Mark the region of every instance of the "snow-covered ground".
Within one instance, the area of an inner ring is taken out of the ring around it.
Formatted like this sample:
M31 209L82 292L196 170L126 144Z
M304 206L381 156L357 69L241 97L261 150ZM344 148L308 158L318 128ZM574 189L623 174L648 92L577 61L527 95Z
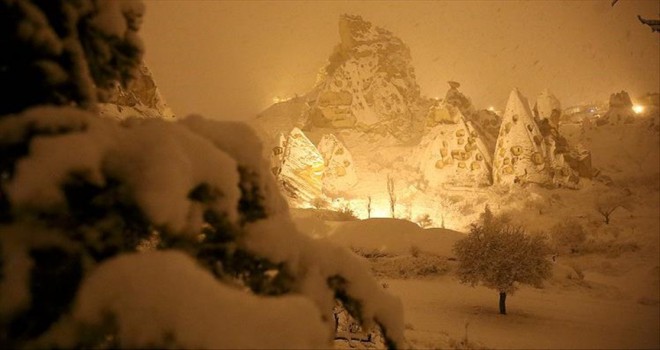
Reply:
M518 213L511 219L532 232L547 231L558 222L572 218L585 227L589 238L601 244L591 253L558 255L553 266L553 277L540 289L524 286L508 299L509 311L507 316L498 315L497 292L483 287L474 288L459 283L453 272L455 264L451 247L464 233L442 229L423 229L405 220L375 219L356 221L340 221L311 209L291 211L300 229L319 239L325 239L346 246L363 255L369 255L373 270L383 285L403 301L407 340L413 348L457 348L466 347L513 348L658 348L660 344L660 265L659 223L660 201L657 184L646 181L621 182L615 180L608 186L599 181L587 181L581 190L550 190L531 187L509 191L497 199L494 192L485 195L486 200L504 213ZM599 193L618 190L625 187L634 204L627 209L618 208L612 215L610 224L606 226L592 204ZM467 327L468 345L463 343Z
M658 246L648 245L635 252L627 252L616 257L599 254L582 255L574 257L558 257L552 279L541 289L523 287L509 299L509 313L505 316L499 315L497 308L497 292L483 287L473 288L459 283L452 272L454 262L449 261L449 272L439 271L437 275L393 279L384 276L381 280L391 293L403 300L407 339L414 348L444 348L457 346L467 333L471 346L497 348L655 348L659 346L658 262ZM326 227L327 239L365 252L378 251L391 256L406 256L410 259L426 259L423 253L416 258L411 256L411 247L415 246L424 252L451 258L451 246L462 234L442 229L423 230L401 220L373 219L340 223L330 222ZM576 270L584 275L583 279L578 278ZM309 219L303 220L304 224L309 225ZM396 271L398 267L394 265L391 272ZM293 213L299 217L306 215Z
M497 313L497 292L482 287L472 288L458 283L450 275L432 280L388 280L389 290L402 298L405 312L407 338L415 348L447 348L452 339L460 341L465 335L467 326L468 341L489 348L549 349L572 348L585 349L658 348L659 338L658 305L645 305L638 302L613 285L605 285L598 287L569 288L555 285L551 285L543 289L524 287L509 299L509 313L504 316Z

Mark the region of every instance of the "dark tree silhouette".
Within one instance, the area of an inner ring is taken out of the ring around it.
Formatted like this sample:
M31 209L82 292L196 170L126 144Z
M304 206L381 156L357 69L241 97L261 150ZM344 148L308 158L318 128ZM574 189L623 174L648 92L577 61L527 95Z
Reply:
M0 88L6 95L0 102L0 115L19 112L31 106L48 104L53 105L73 105L88 109L94 109L97 101L107 99L110 89L117 83L125 85L136 73L142 58L143 50L141 41L137 34L140 27L144 10L142 3L138 1L124 1L85 0L77 1L0 0L0 70ZM115 17L121 17L124 21L114 21Z
M638 18L641 23L650 27L652 31L652 32L656 32L660 33L660 20L645 19L639 15L638 14ZM620 0L612 0L611 5L613 8L617 2Z

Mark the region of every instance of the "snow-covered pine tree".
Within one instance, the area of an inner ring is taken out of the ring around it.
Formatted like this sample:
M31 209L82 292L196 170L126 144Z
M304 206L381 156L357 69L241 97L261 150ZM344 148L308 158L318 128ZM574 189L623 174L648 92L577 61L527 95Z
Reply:
M140 27L145 6L139 1L114 1L92 0L66 1L0 0L0 58L0 89L6 95L0 102L0 115L19 112L31 106L48 104L63 105L73 105L88 109L95 108L97 100L104 101L115 83L126 84L136 73L142 59L143 45L137 33Z
M122 122L101 118L88 108L96 101L97 89L128 78L140 41L131 33L139 28L140 1L62 1L0 0L0 25L4 31L0 47L15 50L23 61L3 56L0 66L2 85L11 77L24 85L15 87L16 101L2 100L0 112L0 348L149 347L213 348L329 348L334 326L333 308L337 299L364 327L380 326L388 348L404 346L402 305L373 279L367 265L346 249L327 245L298 232L265 162L257 136L245 124L211 121L195 115L175 121L129 119Z

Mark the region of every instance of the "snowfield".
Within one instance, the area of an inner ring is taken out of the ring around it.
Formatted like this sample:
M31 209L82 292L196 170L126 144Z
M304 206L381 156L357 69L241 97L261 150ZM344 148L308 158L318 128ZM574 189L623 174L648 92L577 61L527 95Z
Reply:
M448 348L481 347L511 349L538 349L561 348L585 349L656 348L660 347L659 294L660 289L658 259L658 214L657 190L641 196L650 201L633 215L623 212L616 214L608 230L622 230L616 241L632 240L639 243L638 249L574 255L558 255L553 266L553 277L540 289L524 286L509 298L509 313L504 316L497 314L497 292L490 289L460 284L453 274L455 263L451 246L465 234L445 229L422 229L415 224L402 220L381 218L357 221L334 221L330 215L314 215L315 210L291 210L298 228L322 240L328 240L350 248L369 259L372 269L383 285L403 302L407 341L412 348ZM438 267L421 275L415 264Z
M413 348L447 348L451 339L461 340L465 334L465 325L468 324L468 340L481 346L506 349L623 349L657 348L659 340L658 305L644 305L631 298L621 298L617 295L601 295L587 287L575 290L553 285L540 290L524 286L509 299L509 310L507 316L499 315L497 309L497 292L483 287L473 288L459 284L450 275L430 281L410 280L388 280L389 290L403 299L407 327L406 336Z

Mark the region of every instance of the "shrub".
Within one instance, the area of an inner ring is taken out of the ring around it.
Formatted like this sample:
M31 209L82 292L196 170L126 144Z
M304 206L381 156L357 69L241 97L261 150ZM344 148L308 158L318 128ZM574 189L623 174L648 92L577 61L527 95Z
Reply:
M418 246L413 245L413 246L410 247L410 254L411 256L416 258L420 256L421 251Z
M601 194L596 200L594 204L594 208L599 214L603 216L603 220L606 225L610 223L611 216L616 209L621 208L630 208L632 204L630 197L630 193L627 193L623 191L616 191L618 192L613 192Z
M433 222L429 214L424 214L417 217L416 222L421 228L428 228L432 226L433 224Z
M324 209L328 208L329 204L328 201L323 198L319 197L316 197L311 200L311 206L317 209Z
M551 230L550 235L553 246L558 253L565 254L575 254L583 251L585 240L586 242L587 235L585 230L580 223L574 220L568 220L568 221L556 224Z
M359 219L352 208L346 204L340 209L338 213L341 214L337 217L341 220L346 221L357 220Z

